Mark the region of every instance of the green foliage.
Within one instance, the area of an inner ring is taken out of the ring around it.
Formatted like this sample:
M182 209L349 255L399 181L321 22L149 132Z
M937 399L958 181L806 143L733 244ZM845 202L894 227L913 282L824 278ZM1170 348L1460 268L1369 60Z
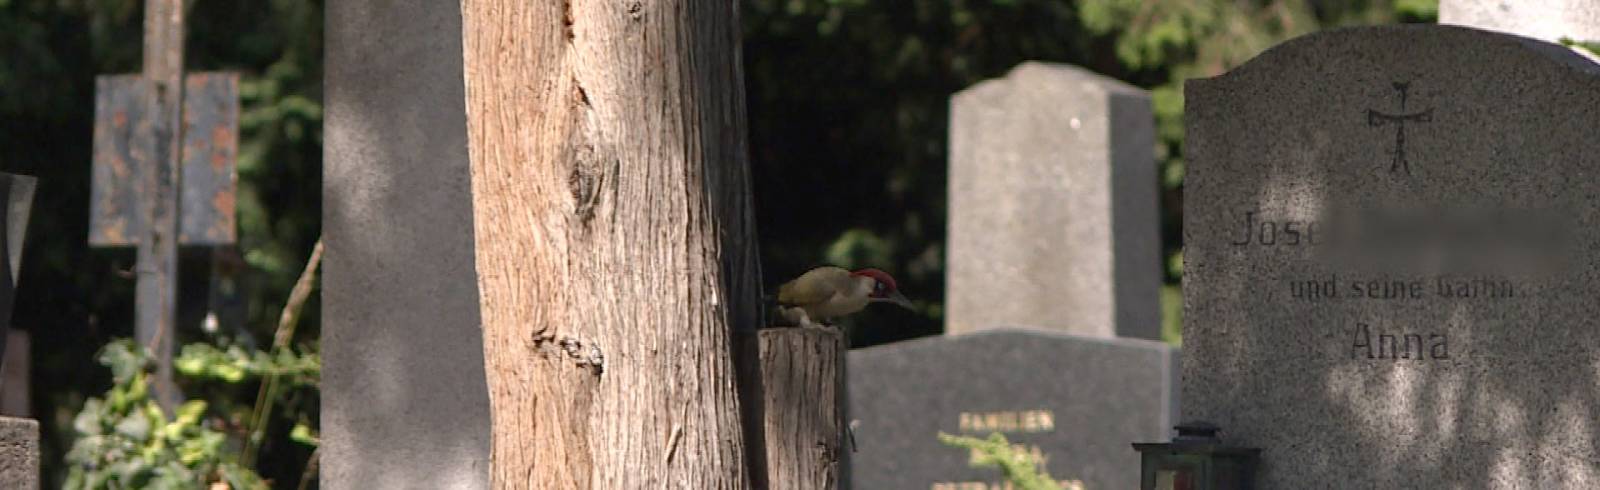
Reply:
M1586 51L1596 56L1600 56L1600 41L1578 41L1571 38L1564 37L1560 39L1560 43L1563 45Z
M226 383L240 383L249 378L260 378L268 376L278 376L295 386L316 386L320 373L320 357L314 353L296 353L289 349L284 349L271 353L260 351L248 351L236 345L223 350L209 344L197 343L184 346L181 353L174 359L174 367L179 373L194 379L218 381Z
M973 455L972 466L980 468L999 468L1004 479L1013 487L1020 490L1083 490L1081 482L1071 481L1063 485L1037 467L1033 457L1014 446L1000 433L991 433L987 439L965 436L954 436L940 432L937 436L944 445L970 450Z
M1437 21L1438 13L1438 0L1396 0L1395 11L1402 21L1413 22L1431 23Z
M1183 300L1181 287L1174 284L1161 285L1159 302L1162 313L1161 339L1174 346L1182 346L1182 338Z
M227 446L225 433L211 428L203 418L209 405L203 400L191 400L179 407L171 420L149 395L148 375L151 365L147 351L126 339L108 343L97 360L113 372L113 384L103 397L89 399L72 422L77 438L67 456L68 472L64 487L71 489L197 489L214 482L224 482L234 489L263 489L268 487L255 472L238 464L237 457Z
M303 421L294 426L291 430L289 436L291 440L309 447L320 447L320 436L316 433L318 432Z
M72 422L77 437L66 459L69 465L65 488L169 488L176 489L201 488L202 484L222 481L234 489L266 488L266 484L249 466L249 461L241 456L243 449L258 446L258 431L214 431L202 418L210 405L205 400L190 400L180 407L171 421L148 394L148 378L152 365L146 350L125 339L108 344L97 359L112 371L113 385L103 398L90 398ZM320 357L314 353L296 353L289 349L279 349L273 354L234 347L223 350L208 344L186 344L173 365L178 372L190 379L236 385L274 375L292 387L316 387L320 371ZM319 444L317 433L306 420L300 420L288 434L289 440L313 448Z
M828 248L826 254L827 263L850 269L870 267L876 264L891 262L890 253L893 248L888 240L866 229L857 228L844 231Z

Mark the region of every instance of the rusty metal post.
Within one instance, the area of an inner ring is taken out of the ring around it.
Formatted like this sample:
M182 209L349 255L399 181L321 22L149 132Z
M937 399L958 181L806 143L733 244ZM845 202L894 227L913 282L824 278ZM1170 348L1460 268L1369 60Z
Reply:
M143 77L154 83L153 99L145 106L153 109L151 123L155 142L153 153L145 163L154 171L141 172L139 204L147 225L138 244L136 300L136 340L152 351L158 367L153 382L154 399L170 413L182 399L173 378L172 360L176 334L179 201L183 132L182 110L184 87L183 69L185 28L184 0L147 0L144 27Z

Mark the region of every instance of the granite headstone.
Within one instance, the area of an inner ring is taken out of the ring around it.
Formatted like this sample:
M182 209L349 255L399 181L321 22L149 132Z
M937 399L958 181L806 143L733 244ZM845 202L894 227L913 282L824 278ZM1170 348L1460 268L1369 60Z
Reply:
M326 125L323 228L326 246L323 295L323 349L321 489L487 489L490 429L475 272L463 87L460 6L454 2L349 0L327 4Z
M36 183L33 177L0 173L0 336L5 335L11 320L22 249ZM40 482L39 426L37 421L31 419L0 416L0 489L38 490ZM14 358L2 355L7 347L1 336L0 339L0 366L18 361Z
M29 332L23 329L13 328L6 331L4 362L0 364L0 415L25 418L31 416L32 402L30 381L31 361L30 357L31 343Z
M855 452L849 454L851 488L883 490L930 490L1004 487L999 470L969 466L970 451L943 445L936 435L942 433L983 438L996 431L1060 481L1079 480L1089 489L1137 488L1139 458L1128 446L1133 441L1165 439L1177 408L1177 351L1164 343L1138 339L1106 339L1030 329L993 329L968 335L927 338L850 351L848 359L848 417L854 425Z
M0 324L5 324L10 322L13 296L17 282L23 243L26 233L36 181L33 177L4 173L0 173L0 251L2 263L0 263Z
M1186 84L1185 313L1182 419L1216 422L1228 443L1263 449L1259 488L1600 488L1600 270L1600 113L1600 66L1562 46L1475 29L1429 25L1351 28L1311 34L1279 45L1224 75Z
M1030 62L1019 65L1003 78L985 81L951 97L947 272L947 333L963 333L1009 325L1022 325L1093 336L1159 339L1160 267L1153 120L1148 93L1117 80L1069 65Z
M12 317L16 291L20 270L22 249L30 214L37 179L31 177L0 172L0 367L5 363L5 333L9 328Z

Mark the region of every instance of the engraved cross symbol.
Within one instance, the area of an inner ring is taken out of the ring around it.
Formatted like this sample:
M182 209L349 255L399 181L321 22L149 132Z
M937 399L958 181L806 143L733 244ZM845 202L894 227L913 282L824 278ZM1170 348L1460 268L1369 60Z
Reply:
M1394 158L1390 171L1393 172L1399 169L1403 169L1407 175L1411 174L1405 151L1405 126L1407 122L1427 123L1431 121L1432 108L1420 112L1406 113L1406 107L1407 93L1409 82L1395 82L1391 85L1398 91L1400 102L1400 112L1396 114L1389 114L1369 109L1367 113L1369 126L1380 127L1393 122L1397 128Z

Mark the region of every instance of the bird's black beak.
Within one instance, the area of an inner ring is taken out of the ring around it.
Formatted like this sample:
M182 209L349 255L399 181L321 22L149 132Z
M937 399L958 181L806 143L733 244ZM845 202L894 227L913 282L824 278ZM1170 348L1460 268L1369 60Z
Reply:
M899 292L894 291L884 299L889 302L910 310L915 311L915 306L909 299Z

